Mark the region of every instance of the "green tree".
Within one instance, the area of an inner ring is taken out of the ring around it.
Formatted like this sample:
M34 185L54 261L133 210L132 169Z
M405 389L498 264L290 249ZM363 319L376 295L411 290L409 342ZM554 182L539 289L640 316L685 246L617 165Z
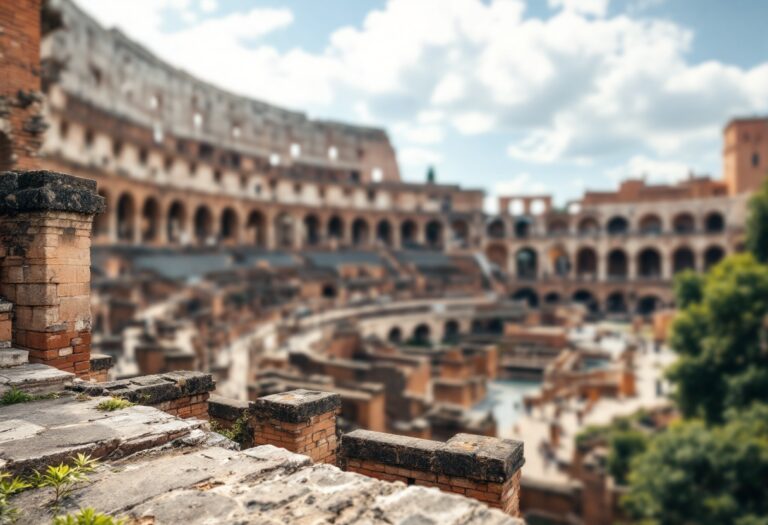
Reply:
M436 172L434 166L429 166L427 170L427 183L432 184L436 183Z
M723 524L744 525L768 525L768 415L768 404L755 404L746 411L729 411L724 425L709 427L701 419L680 422L654 438L646 451L633 459L629 482L630 489L623 501L623 506L631 518L644 525L675 525L680 524L719 525Z
M690 305L701 301L703 292L704 276L700 273L690 270L686 270L676 274L674 278L674 291L678 308L686 308Z
M768 355L765 338L768 315L768 266L761 265L749 254L741 254L727 258L711 270L704 279L700 301L692 301L689 289L685 298L678 298L684 306L674 321L670 341L671 346L679 355L679 359L667 373L676 386L676 399L684 417L703 417L709 424L722 421L725 409L746 407L756 400L764 399L768 388Z
M748 250L755 256L757 260L763 263L768 263L768 180L766 180L760 190L755 193L751 198L749 202L749 210L747 222L747 231L746 242Z

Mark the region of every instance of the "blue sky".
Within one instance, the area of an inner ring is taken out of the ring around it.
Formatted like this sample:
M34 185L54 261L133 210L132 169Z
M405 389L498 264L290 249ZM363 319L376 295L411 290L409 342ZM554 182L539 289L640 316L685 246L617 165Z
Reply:
M404 179L421 181L429 164L435 164L439 180L487 190L490 210L496 194L552 193L560 203L579 196L585 189L610 189L626 176L644 176L655 182L673 182L691 171L720 176L721 129L732 116L768 114L768 40L765 36L768 2L761 0L307 0L282 1L260 0L79 0L80 5L108 26L116 25L170 62L226 89L304 111L311 116L386 127L396 146Z

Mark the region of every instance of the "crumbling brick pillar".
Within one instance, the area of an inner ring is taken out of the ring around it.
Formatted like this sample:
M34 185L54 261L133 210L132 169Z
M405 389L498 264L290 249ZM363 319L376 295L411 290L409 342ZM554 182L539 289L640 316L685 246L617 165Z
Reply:
M260 398L251 404L249 421L255 446L269 444L300 454L306 455L316 462L335 464L337 447L336 424L336 416L341 406L341 398L338 394L301 389Z
M519 516L519 504L521 468L524 463L523 442L468 434L458 434L446 442L441 442L364 430L357 430L342 436L339 461L340 466L346 470L389 481L401 481L408 484L436 487L444 491L464 495L500 509L513 516Z
M90 239L93 215L104 210L104 199L96 193L96 182L47 171L28 171L0 173L0 295L14 303L13 343L16 347L29 350L29 362L42 363L87 377L90 367L91 329L90 298Z

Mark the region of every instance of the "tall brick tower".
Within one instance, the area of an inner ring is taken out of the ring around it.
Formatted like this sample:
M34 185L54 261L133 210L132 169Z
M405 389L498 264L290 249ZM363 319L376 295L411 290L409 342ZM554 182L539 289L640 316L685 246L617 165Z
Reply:
M0 172L10 169L30 169L36 167L36 159L46 125L42 116L42 103L40 67L41 0L14 0L0 2Z
M730 194L735 194L753 191L757 190L768 177L768 117L758 118L734 119L726 127L724 131L724 140L723 163L724 177Z

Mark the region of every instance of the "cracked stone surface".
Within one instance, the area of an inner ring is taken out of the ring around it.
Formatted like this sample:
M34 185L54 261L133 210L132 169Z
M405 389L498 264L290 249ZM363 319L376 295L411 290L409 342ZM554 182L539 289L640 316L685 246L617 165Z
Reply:
M203 426L204 422L197 420L183 420L149 407L135 406L111 412L97 410L96 405L105 398L95 398L80 402L72 396L66 395L58 399L21 403L0 408L0 469L18 473L24 473L58 463L79 453L89 454L95 457L120 457L189 436L191 432Z
M154 519L154 523L208 524L213 523L308 524L332 524L472 525L522 525L521 521L489 508L473 500L432 489L385 482L342 471L331 465L311 463L311 459L268 445L236 452L218 447L164 450L160 453L103 464L92 477L92 482L81 486L65 503L61 511L66 512L89 506L114 515L133 518ZM41 523L50 517L46 506L50 494L33 489L13 498L13 504L25 511L19 523Z
M75 375L68 372L65 372L43 364L24 364L20 366L15 366L8 368L0 368L0 394L13 388L34 394L42 394L62 391L73 382Z

